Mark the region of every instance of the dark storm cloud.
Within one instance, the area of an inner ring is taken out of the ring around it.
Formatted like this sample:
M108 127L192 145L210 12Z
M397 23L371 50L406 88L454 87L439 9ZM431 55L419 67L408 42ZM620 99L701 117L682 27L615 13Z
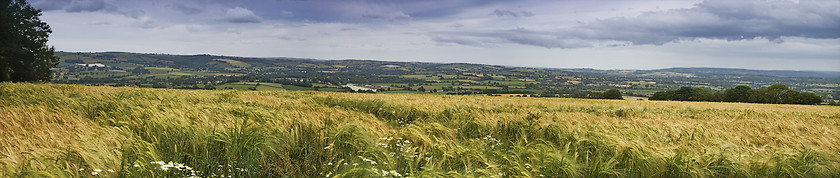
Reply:
M71 12L75 13L80 12L103 12L123 15L124 16L134 18L138 18L141 16L145 15L145 11L136 9L120 9L115 3L111 1L99 0L72 0L68 1L62 0L40 0L32 3L33 7L40 9L44 11L63 10L67 12Z
M509 10L503 10L497 9L493 12L496 16L503 17L512 17L517 18L521 16L524 17L528 17L533 16L535 15L531 12L527 11L522 11L516 12Z
M824 39L835 39L840 38L840 7L839 1L825 1L803 0L798 3L787 1L744 1L708 0L688 9L681 9L656 12L648 12L636 17L628 18L624 17L599 20L573 27L555 31L499 30L488 32L462 32L457 35L438 33L434 40L441 42L454 43L467 45L479 43L474 46L489 46L482 43L508 43L555 48L572 48L594 46L583 41L597 42L603 45L612 45L624 43L641 45L648 44L658 45L681 40L691 40L699 38L734 40L762 38L778 42L782 36ZM480 41L470 40L459 42L465 39L474 39L476 38L485 39ZM500 16L511 15L507 12L501 11ZM538 35L544 38L531 38Z
M559 39L554 33L533 31L522 28L515 28L517 29L477 32L450 32L434 33L432 39L439 42L452 43L470 46L491 47L496 46L499 44L511 43L550 48L574 48L593 47L593 43L578 39Z
M63 0L40 0L38 1L32 2L32 6L38 9L40 9L44 11L59 10L63 9L66 6L66 2Z
M279 0L275 1L217 1L218 3L225 4L230 6L237 5L251 9L265 19L276 19L317 22L360 23L401 22L413 20L448 18L452 15L463 12L465 8L474 7L503 2L496 0L424 0L420 1L416 0L313 0L306 1L289 0ZM285 11L289 13L274 13Z
M380 12L363 14L362 17L367 18L372 20L381 21L396 22L401 21L410 20L413 18L401 11L395 11L397 12L385 13Z
M72 0L66 10L68 12L85 12L106 11L114 11L118 8L116 6L103 0Z

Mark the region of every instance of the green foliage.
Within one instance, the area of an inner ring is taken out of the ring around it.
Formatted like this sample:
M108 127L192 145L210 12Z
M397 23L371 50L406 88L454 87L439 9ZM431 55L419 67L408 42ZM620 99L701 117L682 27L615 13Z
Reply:
M725 90L724 95L724 101L731 102L749 102L751 88L747 86L736 86L738 87L727 89Z
M716 102L720 101L735 102L765 103L778 104L802 104L813 105L822 103L822 98L813 93L798 92L790 89L785 85L781 84L775 84L770 86L757 89L752 89L746 86L740 86L728 89L723 93L718 92L712 93L704 89L700 88L682 87L677 90L655 92L653 96L648 99L652 100L664 100L687 101L709 101Z
M51 32L50 26L40 20L41 11L32 7L24 0L0 0L0 82L6 81L17 82L30 82L39 81L43 82L50 81L52 76L50 69L56 66L59 62L59 58L55 56L53 47L47 46L48 37Z
M682 87L677 90L666 91L662 91L654 93L649 99L652 100L664 100L687 101L720 101L720 93L712 93L707 90L700 88Z
M143 74L150 74L151 72L147 69L143 68L145 67L139 66L131 70L132 74L138 75Z
M587 98L592 99L623 99L622 95L620 91L616 89L609 89L602 93L600 92L594 92L590 94Z

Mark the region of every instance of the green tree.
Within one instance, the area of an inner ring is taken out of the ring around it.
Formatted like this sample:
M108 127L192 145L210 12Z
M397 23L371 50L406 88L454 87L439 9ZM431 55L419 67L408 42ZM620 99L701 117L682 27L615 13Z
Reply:
M54 55L54 48L47 45L48 37L52 31L48 25L40 20L41 11L32 7L24 0L0 0L0 82L6 81L17 82L40 81L50 81L52 76L50 69L56 66L60 59Z
M589 99L602 99L603 97L603 92L594 92L590 93L587 97Z
M649 100L676 100L674 95L676 94L675 90L672 90L668 91L661 91L655 92L650 98L649 96Z
M695 90L691 87L682 87L675 91L675 96L674 94L675 100L682 101L694 101L695 99Z
M137 66L139 67L134 68L132 71L133 74L150 74L150 71L141 66Z
M774 84L766 88L767 89L766 93L768 98L770 99L769 103L779 104L780 103L785 103L784 101L787 99L791 98L795 95L794 91L790 90L789 87L783 84Z
M623 99L622 95L620 91L616 89L608 89L610 90L606 90L603 94L603 99Z
M749 91L753 89L747 86L738 86L736 87L725 90L724 95L724 100L728 102L748 102L749 100Z
M616 89L610 89L604 92L593 92L587 96L587 98L592 99L623 99L622 95L620 91Z
M813 93L809 93L801 92L802 93L797 93L793 102L786 104L802 104L813 105L820 104L822 101L822 97L819 96Z

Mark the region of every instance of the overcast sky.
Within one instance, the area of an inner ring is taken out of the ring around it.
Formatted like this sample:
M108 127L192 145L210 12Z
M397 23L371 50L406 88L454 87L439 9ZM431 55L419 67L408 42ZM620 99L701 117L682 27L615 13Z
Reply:
M150 0L139 1L119 0L30 0L31 5L44 11L42 19L53 28L49 43L60 51L87 52L114 51L179 54L208 54L253 57L292 57L326 59L364 59L394 61L459 62L532 67L618 69L653 69L673 67L715 67L761 69L840 71L840 1L834 0L663 0L630 1L626 0L315 0Z

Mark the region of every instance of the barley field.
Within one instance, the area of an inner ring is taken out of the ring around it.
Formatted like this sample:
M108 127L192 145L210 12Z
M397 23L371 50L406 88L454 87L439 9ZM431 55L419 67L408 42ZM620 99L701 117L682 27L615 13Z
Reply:
M301 91L213 91L96 87L69 85L0 83L0 176L5 177L836 177L840 176L840 107L823 106L693 102L602 100L413 94L365 94Z

